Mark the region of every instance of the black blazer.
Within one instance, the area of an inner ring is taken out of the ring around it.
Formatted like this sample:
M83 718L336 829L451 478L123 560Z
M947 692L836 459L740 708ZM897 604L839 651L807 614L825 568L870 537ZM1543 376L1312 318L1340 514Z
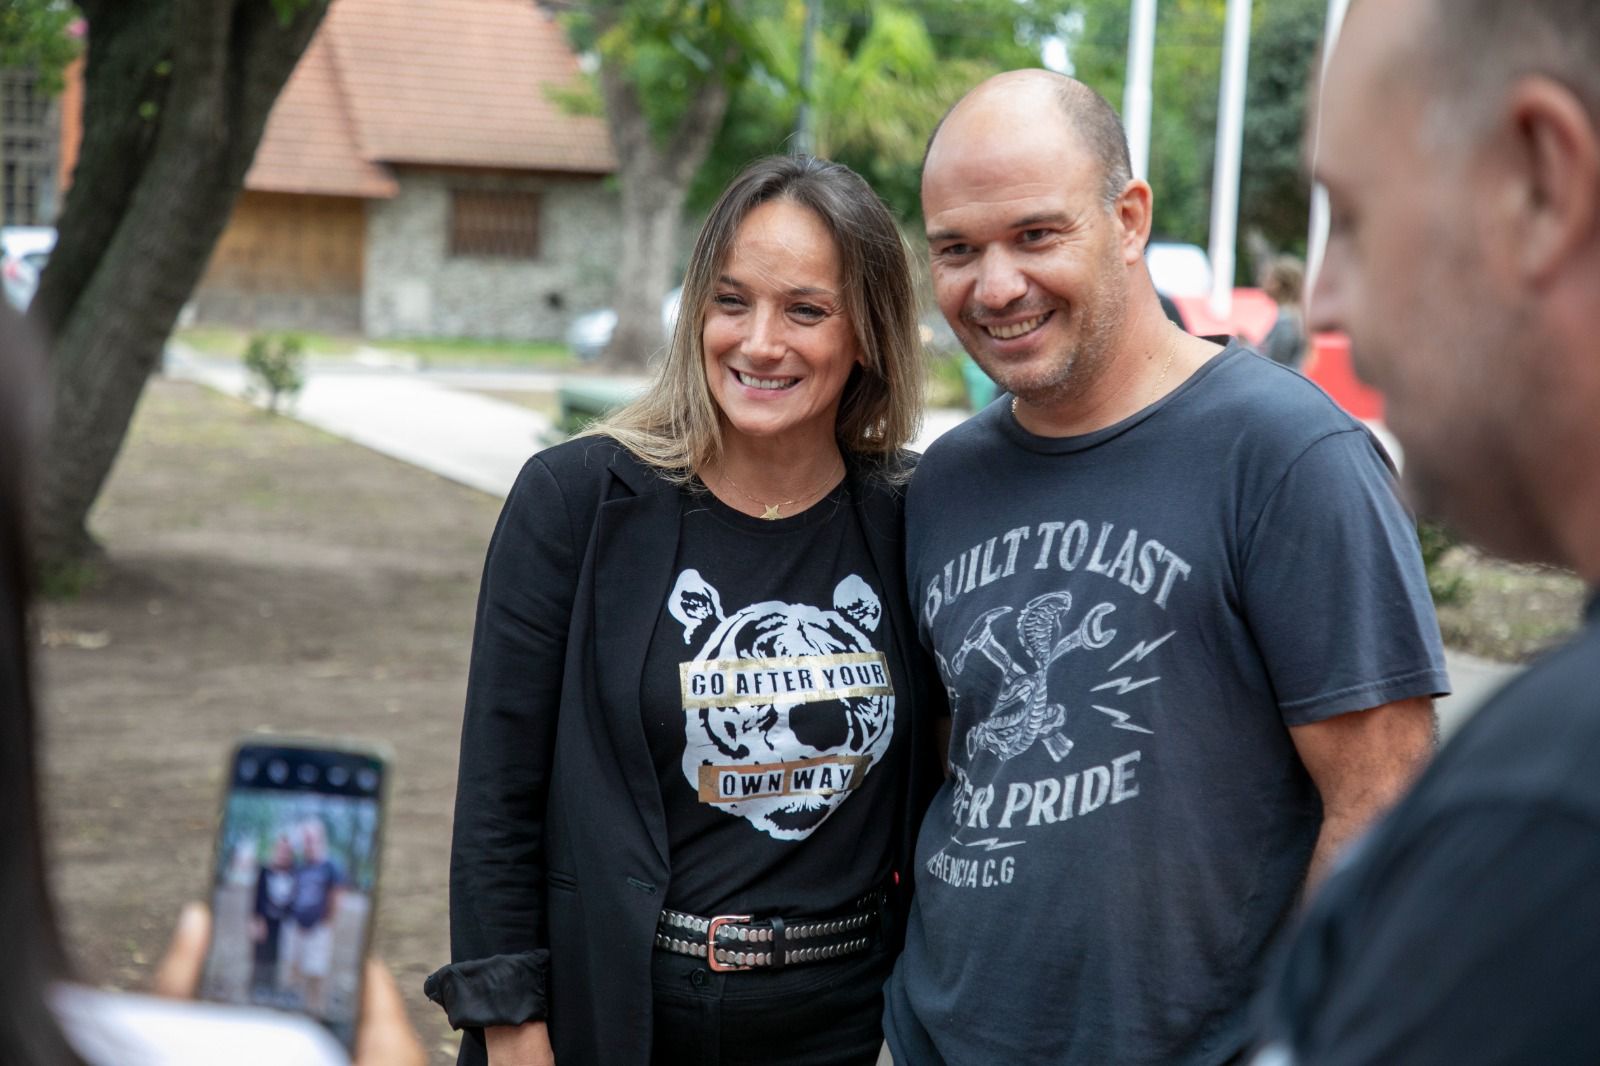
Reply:
M425 990L465 1033L459 1063L486 1062L481 1028L547 1017L557 1062L648 1066L651 1040L650 962L656 925L671 875L663 801L643 727L638 688L659 605L669 596L682 512L677 488L607 437L569 440L528 460L509 495L490 545L479 601L461 747L451 866L450 916L453 963L429 977ZM915 830L940 778L931 722L945 713L944 694L921 651L904 582L903 495L870 459L847 461L850 486L893 625L895 690L910 700L910 768L897 819L898 918L909 899ZM903 936L903 921L896 921L890 937Z

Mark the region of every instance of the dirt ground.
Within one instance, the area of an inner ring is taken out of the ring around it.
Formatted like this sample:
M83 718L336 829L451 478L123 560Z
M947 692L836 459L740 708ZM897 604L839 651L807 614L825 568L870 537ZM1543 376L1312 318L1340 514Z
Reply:
M269 416L195 386L155 380L91 524L109 558L89 589L40 610L48 806L58 897L81 971L87 979L125 989L145 985L183 903L206 892L225 755L235 737L258 729L384 741L395 755L374 949L394 968L420 1033L438 1063L453 1062L454 1036L420 990L425 975L447 958L446 869L462 700L477 579L499 501L295 423Z

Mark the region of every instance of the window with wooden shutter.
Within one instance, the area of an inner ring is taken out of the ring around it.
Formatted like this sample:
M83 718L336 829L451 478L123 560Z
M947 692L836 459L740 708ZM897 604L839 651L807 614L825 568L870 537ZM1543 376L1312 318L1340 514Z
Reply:
M520 259L536 259L539 255L539 193L529 192L456 189L452 191L449 253L455 257L469 256Z

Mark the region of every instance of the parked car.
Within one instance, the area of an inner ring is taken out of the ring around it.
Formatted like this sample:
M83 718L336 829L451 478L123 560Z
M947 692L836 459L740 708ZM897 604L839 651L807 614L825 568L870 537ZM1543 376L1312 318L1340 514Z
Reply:
M0 280L6 300L18 310L26 310L37 288L38 281L56 241L56 231L51 227L27 226L0 227Z
M1158 292L1173 297L1208 296L1212 288L1213 274L1209 256L1205 250L1194 244L1156 240L1146 246L1145 257L1154 286Z
M565 341L581 361L590 362L596 360L610 343L617 323L617 314L614 309L606 308L585 313L574 318L565 335ZM682 290L680 286L671 290L663 299L660 312L663 332L669 339L676 325Z

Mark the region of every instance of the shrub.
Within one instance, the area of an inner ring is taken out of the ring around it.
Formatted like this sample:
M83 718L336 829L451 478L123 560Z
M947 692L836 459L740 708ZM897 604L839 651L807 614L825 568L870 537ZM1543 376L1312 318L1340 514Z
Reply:
M1424 520L1418 523L1417 531L1430 592L1436 606L1457 603L1467 599L1467 590L1464 576L1444 566L1443 561L1450 551L1458 546L1459 541L1444 526L1432 521Z
M254 380L254 384L266 392L269 411L278 412L280 399L293 398L304 385L303 369L305 346L303 338L293 333L257 334L251 338L244 354L244 365Z

